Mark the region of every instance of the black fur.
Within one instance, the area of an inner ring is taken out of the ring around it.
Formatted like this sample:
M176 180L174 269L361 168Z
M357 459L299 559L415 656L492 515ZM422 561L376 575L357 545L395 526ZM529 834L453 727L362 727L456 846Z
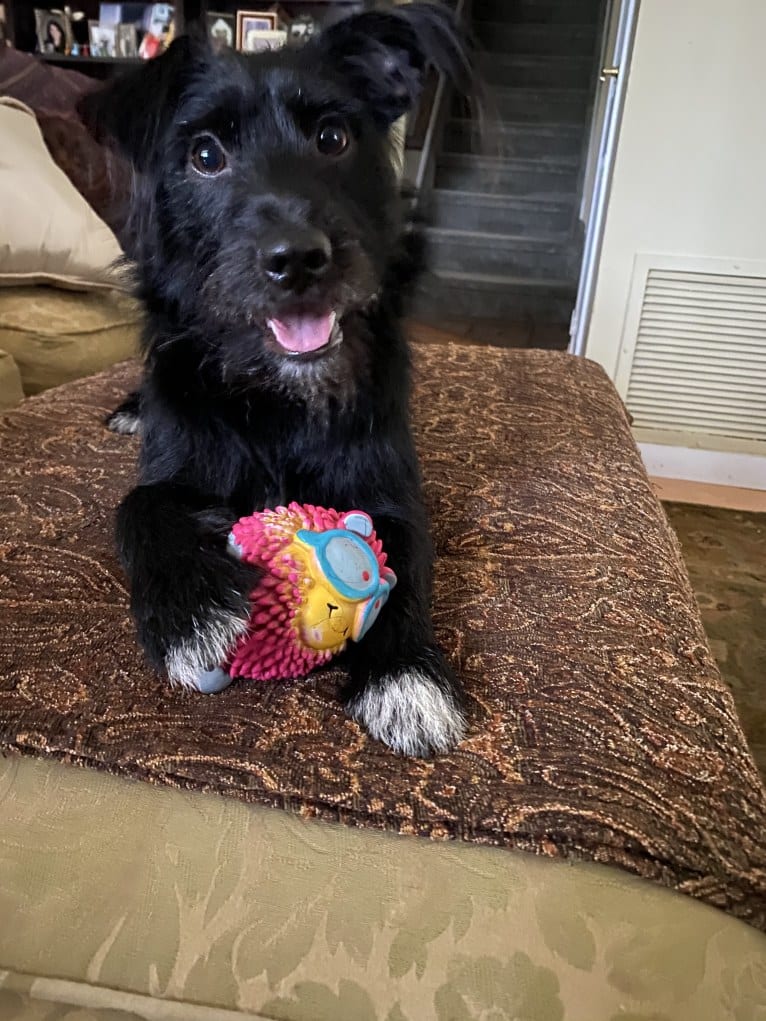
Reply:
M225 534L238 516L293 500L344 509L360 508L371 514L399 580L387 607L367 637L348 652L349 682L342 696L352 714L397 751L422 755L450 749L462 735L461 691L434 639L429 613L432 554L409 421L410 358L400 319L422 260L422 241L410 221L392 167L388 128L418 100L428 66L434 62L464 86L470 68L452 16L440 7L418 2L394 12L357 15L329 29L305 48L247 57L232 53L213 54L204 43L179 38L166 54L113 85L97 111L101 127L113 135L136 169L128 254L137 266L138 290L146 309L145 374L140 397L140 483L119 508L117 530L140 640L152 662L188 684L177 664L214 655L221 629L245 627L252 574L225 554ZM291 356L277 343L267 319L319 313L336 309L340 329L319 353ZM311 236L329 239L330 262L318 276L300 274L286 282L268 275L274 246ZM201 135L216 138L225 149L226 169L213 178L192 168L189 153ZM317 130L328 119L350 133L350 147L339 156L318 152ZM118 411L138 413L138 397Z

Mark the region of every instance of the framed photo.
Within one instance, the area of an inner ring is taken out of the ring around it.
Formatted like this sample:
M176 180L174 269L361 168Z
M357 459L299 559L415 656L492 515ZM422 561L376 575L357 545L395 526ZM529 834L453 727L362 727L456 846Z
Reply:
M165 3L158 3L147 6L145 9L143 19L143 26L144 30L153 34L158 35L168 31L170 25L174 19L174 5Z
M146 3L122 2L100 2L99 9L98 21L105 25L134 24L141 26L146 10Z
M97 21L89 21L90 56L104 58L117 56L117 26L103 24Z
M139 57L146 59L152 59L165 51L174 37L174 7L169 4L155 4L148 7L144 20L145 32L141 40L138 50Z
M138 53L138 36L136 24L118 24L116 27L116 56L127 58L137 57Z
M60 54L65 55L70 52L72 39L71 26L68 16L63 11L35 9L36 28L39 51L45 54Z
M244 42L248 35L253 32L275 31L278 27L278 16L276 12L266 11L238 11L236 26L236 48L244 51Z
M207 35L216 47L223 47L234 48L236 40L236 23L234 15L225 13L207 12L206 17Z
M255 53L267 50L276 50L286 45L288 36L286 31L282 30L272 30L266 31L262 30L250 29L245 34L243 40L243 44L240 48L242 52L249 53Z
M293 19L287 27L289 41L292 46L301 46L308 42L318 31L317 23L311 15L303 14Z

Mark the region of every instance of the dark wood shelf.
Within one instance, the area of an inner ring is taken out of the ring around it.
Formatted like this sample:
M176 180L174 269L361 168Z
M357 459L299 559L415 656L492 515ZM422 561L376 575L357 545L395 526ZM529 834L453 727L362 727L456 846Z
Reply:
M89 64L114 65L126 65L144 63L143 59L139 57L94 57L83 55L70 55L51 53L42 54L38 53L34 55L40 60L50 63Z
M237 10L267 9L274 0L180 0L175 0L177 30L179 34L195 23L203 22L207 11L235 14ZM37 46L34 9L47 6L39 0L0 0L5 3L10 41L20 50L35 54ZM279 0L285 10L291 14L303 12L311 14L323 23L330 23L356 9L361 10L375 6L377 0ZM90 69L93 74L99 77L107 76L112 68L123 66L141 58L106 58L36 53L39 58L49 63L59 65L70 65L85 73ZM98 20L100 0L79 0L78 8L84 11L88 20ZM333 8L337 8L337 15L333 13Z

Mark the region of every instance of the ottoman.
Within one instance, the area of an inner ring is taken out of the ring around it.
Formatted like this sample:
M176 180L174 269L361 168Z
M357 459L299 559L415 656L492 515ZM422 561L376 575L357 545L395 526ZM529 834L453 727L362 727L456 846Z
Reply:
M766 997L766 796L708 646L676 542L640 462L621 403L603 372L593 363L559 354L434 345L416 352L415 423L437 553L434 618L440 640L467 685L470 733L455 753L429 761L398 759L346 718L336 700L340 672L326 669L292 685L237 683L217 697L174 691L148 669L137 649L112 537L113 508L133 480L137 441L105 432L100 421L137 378L130 363L28 400L3 420L0 442L0 746L9 756L0 769L0 919L0 1017L65 1016L69 1004L92 1016L315 1019L460 1020L475 1017L594 1020L645 1016L683 1021L762 1016Z

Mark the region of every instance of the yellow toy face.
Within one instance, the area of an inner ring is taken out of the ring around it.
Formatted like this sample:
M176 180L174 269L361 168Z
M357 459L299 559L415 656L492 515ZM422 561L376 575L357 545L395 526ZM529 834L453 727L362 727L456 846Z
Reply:
M342 599L337 591L319 581L315 581L309 588L300 613L298 622L302 639L311 648L318 650L332 650L341 647L352 635L357 606Z
M394 573L385 567L382 576L374 554L361 536L347 529L333 529L318 533L300 529L287 550L293 560L301 565L303 597L294 622L304 643L316 651L341 651L347 640L359 641L374 622L396 580Z

